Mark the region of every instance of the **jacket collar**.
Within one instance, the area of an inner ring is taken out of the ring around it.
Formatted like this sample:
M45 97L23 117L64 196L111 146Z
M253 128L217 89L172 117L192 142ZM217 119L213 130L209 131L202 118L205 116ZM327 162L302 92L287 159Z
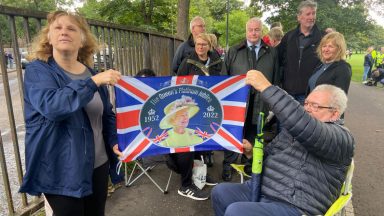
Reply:
M187 42L191 47L195 47L195 44L193 39L193 35L191 34L190 34L187 40Z
M241 43L235 46L236 50L240 50L243 49L248 48L247 41L248 40L243 40ZM260 43L260 50L262 50L269 51L270 47L271 46L267 45L261 38Z

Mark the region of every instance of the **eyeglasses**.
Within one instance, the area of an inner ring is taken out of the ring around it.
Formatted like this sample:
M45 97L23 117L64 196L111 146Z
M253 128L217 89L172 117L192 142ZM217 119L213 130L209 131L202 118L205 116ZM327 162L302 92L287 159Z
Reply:
M195 46L199 46L204 47L204 48L208 46L208 44L206 43L196 43Z
M203 24L199 24L201 25L195 25L192 27L196 27L205 28L205 25Z
M304 103L304 107L308 107L312 109L312 111L316 112L320 110L318 109L327 109L332 110L336 109L334 107L326 106L322 106L316 103L305 101Z

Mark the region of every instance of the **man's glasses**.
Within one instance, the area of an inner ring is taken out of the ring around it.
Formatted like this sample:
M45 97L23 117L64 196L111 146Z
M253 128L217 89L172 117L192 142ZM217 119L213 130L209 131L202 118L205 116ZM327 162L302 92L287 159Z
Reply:
M326 106L322 106L316 103L305 101L304 103L304 107L308 107L312 109L311 110L315 112L319 111L319 109L327 109L332 110L336 109L334 107Z

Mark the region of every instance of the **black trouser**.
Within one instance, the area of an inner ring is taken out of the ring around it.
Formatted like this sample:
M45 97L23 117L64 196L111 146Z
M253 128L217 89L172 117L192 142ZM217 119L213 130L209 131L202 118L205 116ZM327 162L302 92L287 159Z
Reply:
M174 171L181 175L181 186L184 187L190 186L192 183L192 173L194 158L194 152L186 152L184 153L178 153L170 154L170 163L174 163L171 166Z
M60 195L48 194L44 194L53 211L54 216L104 216L105 209L105 205L107 196L108 180L109 162L107 162L94 170L92 180L92 185L93 193L90 195L82 198L78 198Z

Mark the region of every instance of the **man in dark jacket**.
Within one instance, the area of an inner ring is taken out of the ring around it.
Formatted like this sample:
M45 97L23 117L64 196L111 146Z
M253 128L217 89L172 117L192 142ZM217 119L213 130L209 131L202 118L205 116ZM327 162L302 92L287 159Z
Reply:
M236 75L244 74L251 69L256 69L262 71L265 76L272 83L277 85L279 80L278 71L278 57L277 50L267 45L261 40L263 23L259 18L251 18L246 25L246 40L230 48L226 54L224 62L225 66L223 67L224 71L223 74ZM247 114L244 127L244 137L252 143L256 135L254 130L257 126L257 116L260 111L267 113L268 109L260 99L259 93L252 91L249 98L248 103ZM236 161L238 154L230 151L224 151L223 172L222 177L224 181L230 181L232 177L232 171L230 164Z
M283 90L271 84L260 71L251 71L247 73L246 83L252 85L256 90L261 92L261 98L270 106L282 125L282 131L264 149L263 172L261 182L261 194L259 202L251 202L251 181L247 181L245 184L223 183L216 186L212 192L212 201L216 216L224 215L228 216L237 215L245 216L258 214L259 215L323 215L339 196L347 171L353 157L355 144L354 139L349 131L337 123L339 118L346 108L347 104L347 97L344 91L337 87L330 85L318 85L306 99L303 107Z
M320 64L320 60L317 55L316 50L319 43L323 35L315 24L316 17L317 3L311 0L307 0L300 3L298 7L297 18L299 23L298 27L288 32L283 38L278 48L282 74L282 87L297 100L302 104L305 98L306 89L308 85L308 80L316 66Z
M196 16L191 20L190 25L190 29L191 33L187 40L180 44L176 51L175 55L172 62L172 70L174 74L177 74L178 69L183 59L190 55L195 49L195 43L194 41L197 36L201 33L205 33L205 23L203 18L199 16Z

